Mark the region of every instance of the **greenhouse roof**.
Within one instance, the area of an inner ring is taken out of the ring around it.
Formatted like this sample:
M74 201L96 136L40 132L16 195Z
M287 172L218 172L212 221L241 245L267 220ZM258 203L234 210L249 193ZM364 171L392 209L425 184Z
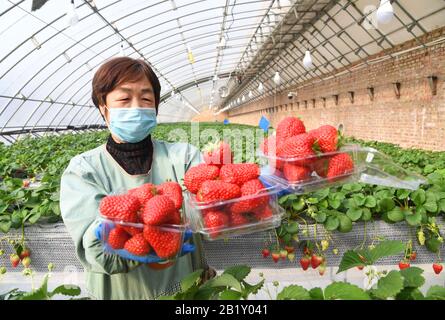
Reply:
M419 38L430 31L445 26L445 2L441 0L429 0L426 7L423 1L403 0L391 0L395 14L390 23L378 26L374 18L379 0L213 0L166 0L162 1L122 0L74 0L79 22L73 25L66 23L71 1L39 0L5 0L0 3L0 89L0 135L13 139L20 133L95 128L103 126L103 120L91 101L91 80L94 73L105 60L122 54L146 60L154 67L162 86L159 122L188 121L205 110L227 110L249 99L254 99L275 89L283 90L309 80L318 80L341 71L348 72L348 65L359 62L368 63L367 58L409 40L416 40L419 46L429 46ZM301 64L306 50L311 51L314 67L309 70ZM276 87L272 80L276 72L280 73L281 83ZM264 93L257 91L260 81L265 87Z

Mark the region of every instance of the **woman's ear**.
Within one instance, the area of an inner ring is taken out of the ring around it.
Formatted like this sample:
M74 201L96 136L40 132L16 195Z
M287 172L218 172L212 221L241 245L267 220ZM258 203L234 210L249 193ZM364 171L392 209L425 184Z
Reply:
M109 122L109 115L108 110L105 106L101 105L99 105L99 110L102 116L107 123Z

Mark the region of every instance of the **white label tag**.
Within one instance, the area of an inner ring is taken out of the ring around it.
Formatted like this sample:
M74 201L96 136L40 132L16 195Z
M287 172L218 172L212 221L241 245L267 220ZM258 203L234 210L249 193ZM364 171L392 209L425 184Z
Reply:
M366 158L366 162L370 163L370 161L371 163L374 157L374 154L372 153L368 153Z

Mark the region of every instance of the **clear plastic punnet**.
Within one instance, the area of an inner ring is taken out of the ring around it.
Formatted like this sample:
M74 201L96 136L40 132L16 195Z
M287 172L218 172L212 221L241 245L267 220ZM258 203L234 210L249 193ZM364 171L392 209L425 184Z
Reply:
M214 240L228 238L240 235L248 234L278 227L281 223L282 217L286 211L278 205L278 193L283 190L278 186L273 186L262 190L256 194L223 201L217 201L209 203L198 202L195 195L187 191L185 202L187 219L193 231L201 233L208 240Z
M354 182L359 182L403 189L415 190L426 181L421 175L410 171L394 163L392 159L375 149L356 145L345 145L337 151L301 158L283 158L259 154L262 159L261 179L266 185L278 187L295 194L302 194L324 188Z
M187 224L175 225L167 225L151 226L140 223L132 223L103 218L101 229L101 240L103 244L104 252L111 254L116 254L126 259L149 263L160 263L174 260L181 254L187 233L191 232ZM134 244L128 243L134 239ZM123 240L118 239L122 236Z

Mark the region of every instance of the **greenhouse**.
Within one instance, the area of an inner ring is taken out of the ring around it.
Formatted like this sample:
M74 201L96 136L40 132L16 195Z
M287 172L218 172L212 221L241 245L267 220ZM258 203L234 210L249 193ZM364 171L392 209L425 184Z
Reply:
M445 220L445 1L438 0L0 0L0 148L0 300L441 300L445 300L444 242ZM176 312L188 314L186 307Z

